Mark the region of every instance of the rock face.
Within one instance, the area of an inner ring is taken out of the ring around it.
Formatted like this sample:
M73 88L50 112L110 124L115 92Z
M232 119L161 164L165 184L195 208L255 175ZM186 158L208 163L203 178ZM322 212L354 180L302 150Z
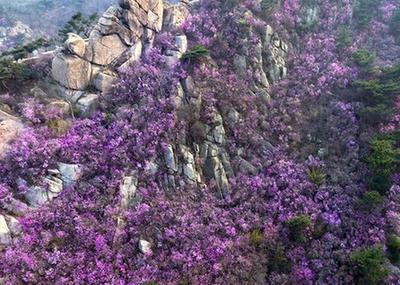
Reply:
M66 49L70 51L71 53L76 55L80 57L83 57L85 54L86 49L85 42L80 36L73 33L69 33L68 35L68 39L66 40L65 45Z
M0 160L6 149L8 143L18 135L19 131L21 131L23 126L21 122L20 123L18 119L11 116L1 111L0 112Z
M89 39L85 40L74 34L70 34L65 44L65 48L53 59L52 70L53 77L58 84L70 90L85 90L89 85L94 85L99 92L108 92L109 80L104 81L105 76L98 77L96 71L100 65L106 70L112 71L122 66L126 67L134 62L138 61L142 54L143 47L149 48L152 47L156 34L161 32L163 23L164 5L163 0L120 0L118 6L112 6L101 16L90 35Z
M75 90L83 90L87 88L90 82L91 66L89 62L75 55L58 54L53 60L52 65L52 73L53 77L58 83L67 88Z
M103 14L86 41L75 35L70 35L63 50L53 59L53 77L62 86L65 97L77 107L84 116L92 114L99 104L99 96L110 92L116 80L117 72L140 60L143 54L152 46L159 32L168 32L173 36L174 44L163 52L168 65L172 66L179 61L188 48L188 39L181 27L192 9L197 9L197 1L180 1L176 4L160 0L120 0L117 6L112 6ZM165 169L164 182L166 188L180 187L176 182L198 185L206 181L214 181L221 195L230 191L229 178L234 176L237 171L256 175L258 169L245 159L239 151L236 157L229 157L227 148L226 126L239 123L242 117L237 110L231 109L225 112L221 110L212 110L212 120L206 124L199 122L193 124L192 135L197 137L194 143L183 143L167 146L161 156L148 164L148 172L153 175ZM286 61L288 46L271 27L267 26L260 36L260 43L252 46L246 38L239 44L243 47L233 59L237 74L245 76L248 71L254 72L256 78L252 91L268 100L268 87L286 76ZM190 76L177 85L175 101L179 108L201 108L203 97L196 92L197 84ZM120 194L121 198L121 210L126 209L135 199L137 179L129 174L121 182ZM61 182L54 179L50 184L55 194L64 186L65 181L61 178ZM87 86L94 86L97 92L87 90ZM233 160L237 162L234 170L231 164ZM119 218L119 225L122 226L124 222Z

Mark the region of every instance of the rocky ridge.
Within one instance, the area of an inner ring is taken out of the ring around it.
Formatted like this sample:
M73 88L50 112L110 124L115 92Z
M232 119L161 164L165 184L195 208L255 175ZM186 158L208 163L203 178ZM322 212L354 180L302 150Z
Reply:
M53 55L51 73L55 83L50 87L57 99L73 109L78 109L81 116L90 116L99 106L101 97L110 93L117 79L118 72L139 61L146 52L152 48L158 35L165 32L172 33L175 45L164 52L165 59L170 66L174 65L190 47L190 43L181 26L184 21L197 6L197 2L181 1L175 4L160 0L120 0L118 6L111 6L101 17L87 40L75 34L70 34L62 49L49 53ZM164 153L148 165L149 173L155 173L161 168L167 170L164 179L165 188L173 189L178 181L197 186L213 179L222 195L230 190L229 179L238 172L255 174L259 170L245 159L238 150L236 157L230 157L226 149L226 124L235 124L241 121L241 115L235 108L224 112L214 109L212 123L199 126L203 133L201 140L192 143L188 138L186 143L166 146ZM249 62L249 48L245 48L234 59L235 67L238 74L244 74L249 68L258 80L253 84L254 93L261 94L268 100L268 88L286 75L286 57L289 47L270 26L267 26L260 44L256 46L256 61ZM26 193L24 201L14 200L7 205L10 218L0 216L0 244L7 244L11 242L12 230L18 221L10 215L18 216L22 214L30 207L35 207L48 202L57 197L64 188L79 180L79 165L59 162L57 169L51 169L43 180L43 186L31 186ZM195 82L190 75L180 83L175 91L177 103L180 109L201 108L203 99L196 92L201 86L201 82ZM120 192L122 198L121 209L128 207L135 199L137 178L132 174L125 177L121 183ZM141 241L141 251L147 251L149 246L146 241ZM268 151L274 147L266 141L263 147ZM233 169L232 160L238 161L237 166ZM248 47L249 43L244 39L243 46ZM20 180L21 185L28 182ZM124 225L122 219L118 225ZM34 61L41 60L38 56ZM9 133L11 137L16 133Z

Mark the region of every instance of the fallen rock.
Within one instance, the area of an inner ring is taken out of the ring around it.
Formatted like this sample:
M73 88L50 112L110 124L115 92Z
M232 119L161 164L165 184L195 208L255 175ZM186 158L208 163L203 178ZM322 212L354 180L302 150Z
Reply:
M9 229L12 236L19 236L22 232L22 228L20 223L15 217L8 215L6 215L5 218Z

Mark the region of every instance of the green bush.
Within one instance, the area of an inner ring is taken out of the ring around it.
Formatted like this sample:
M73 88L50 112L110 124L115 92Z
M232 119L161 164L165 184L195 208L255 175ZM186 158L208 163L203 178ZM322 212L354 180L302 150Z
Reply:
M13 61L8 59L0 59L0 89L7 86L7 82L12 80L15 81L20 81L32 78L32 71L24 65Z
M93 25L96 23L98 17L97 14L93 14L87 17L86 17L81 13L80 12L74 15L73 15L71 19L65 24L63 28L59 30L58 34L60 38L60 39L63 43L68 37L68 33L74 33L84 37L88 36L88 33Z
M299 215L287 221L286 224L290 232L290 237L293 241L301 243L305 241L305 232L307 228L311 225L311 221L309 216L305 215Z
M209 50L203 46L201 45L194 45L190 50L183 54L182 59L186 60L190 60L188 61L201 57L208 56L209 54Z
M326 181L326 174L320 169L316 168L312 168L308 170L308 176L311 182L312 182L318 186L319 186L323 185Z
M393 140L385 139L375 139L370 142L370 146L372 151L371 155L367 159L369 165L371 169L378 171L384 174L389 174L393 172L397 167L399 162L400 154L400 150L394 147L395 142Z
M364 194L361 200L361 207L366 210L370 210L374 209L378 207L383 204L384 199L379 192L375 191L369 191L365 193Z
M338 29L338 34L336 38L336 46L339 52L345 50L352 42L351 30L349 26L343 26Z
M355 63L359 66L365 71L371 71L373 63L374 63L375 59L375 55L364 49L359 49L353 55Z
M359 80L354 83L354 87L356 88L359 100L362 102L364 107L359 110L359 115L361 118L361 122L369 128L378 126L380 124L385 123L391 118L394 111L395 99L400 93L400 82L399 80L400 70L399 66L394 68L383 70L382 75L377 78L369 80ZM368 66L367 62L362 60L363 56L360 56L360 62L364 63Z
M374 285L383 284L388 274L388 270L384 267L385 257L382 248L378 247L373 247L371 248L363 249L356 252L352 254L350 259L353 267L352 268L355 274L356 278L356 284L365 285Z
M268 254L268 259L269 261L268 266L270 271L275 272L284 273L288 273L291 271L292 265L289 259L286 257L285 252L285 248L282 246L277 246L269 249Z
M382 194L385 194L390 187L391 185L390 178L390 174L380 173L382 172L378 172L374 174L369 183L369 189L376 191Z
M28 57L30 53L42 47L49 46L49 42L42 38L40 38L26 45L18 45L11 50L3 54L3 55L7 56L8 55L12 56L15 60L23 59Z
M358 0L355 6L353 11L353 15L354 19L358 26L362 29L366 28L370 23L373 18L373 17L377 15L379 5L381 2L381 0Z
M400 260L400 237L395 235L390 235L387 239L387 246L389 253L389 258L392 263L398 264Z
M264 239L263 234L264 233L260 230L262 229L254 229L256 230L252 230L249 234L250 243L254 246L260 246Z
M390 20L389 26L390 32L394 37L397 43L400 43L400 8L398 8L393 14Z

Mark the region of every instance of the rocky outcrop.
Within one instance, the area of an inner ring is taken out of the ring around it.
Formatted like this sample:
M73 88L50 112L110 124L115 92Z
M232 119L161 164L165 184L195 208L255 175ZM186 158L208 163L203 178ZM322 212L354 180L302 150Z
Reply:
M53 60L53 77L61 87L62 93L68 101L75 105L82 115L90 115L99 104L99 96L110 92L115 84L117 72L140 60L142 55L152 46L158 33L169 32L173 37L174 41L172 46L163 52L168 65L172 66L179 61L188 48L188 40L181 26L190 13L191 9L197 9L196 1L180 1L176 4L159 0L120 0L117 6L110 7L99 19L88 39L83 39L76 35L71 34L66 42L65 47ZM259 170L239 154L235 157L229 157L226 148L227 141L226 132L226 124L236 124L242 119L238 110L231 109L224 113L220 110L212 110L212 120L206 124L199 122L193 122L192 136L198 136L195 140L187 138L185 142L167 146L160 157L148 164L148 172L154 175L161 170L164 171L164 183L166 188L180 187L176 182L197 185L212 180L222 195L230 191L229 178L240 172L251 174L256 174ZM248 71L252 71L255 76L254 93L269 98L268 87L286 76L286 61L288 46L271 27L267 26L260 36L258 44L251 44L246 38L239 44L243 47L233 59L237 73L245 76ZM189 76L177 85L175 100L178 108L201 108L203 99L196 93L196 82ZM123 178L120 191L121 201L121 210L126 209L135 199L137 181L135 176L129 175ZM86 90L90 86L94 87L98 92ZM119 217L119 224L123 226L123 222ZM235 160L235 169L231 166ZM54 189L60 189L54 184Z
M2 156L6 150L8 143L12 141L18 134L21 130L22 130L23 126L19 119L7 114L8 113L2 112L0 109L0 161Z
M111 71L139 60L144 46L148 48L152 46L156 34L162 30L164 6L163 1L159 0L139 0L135 1L121 0L118 6L112 6L101 16L87 40L85 40L75 34L70 34L65 44L65 48L53 59L52 70L53 77L61 86L71 90L84 90L90 86L95 86L99 92L105 92L109 91L112 84L112 80L103 74L99 76L97 71L102 67L105 70Z
M48 169L48 175L44 179L44 184L47 185L46 187L42 186L31 186L25 194L25 198L29 205L33 207L37 207L50 201L59 196L65 187L70 187L74 185L79 179L81 175L81 166L74 164L68 164L59 162L57 169ZM23 180L19 182L26 184Z

